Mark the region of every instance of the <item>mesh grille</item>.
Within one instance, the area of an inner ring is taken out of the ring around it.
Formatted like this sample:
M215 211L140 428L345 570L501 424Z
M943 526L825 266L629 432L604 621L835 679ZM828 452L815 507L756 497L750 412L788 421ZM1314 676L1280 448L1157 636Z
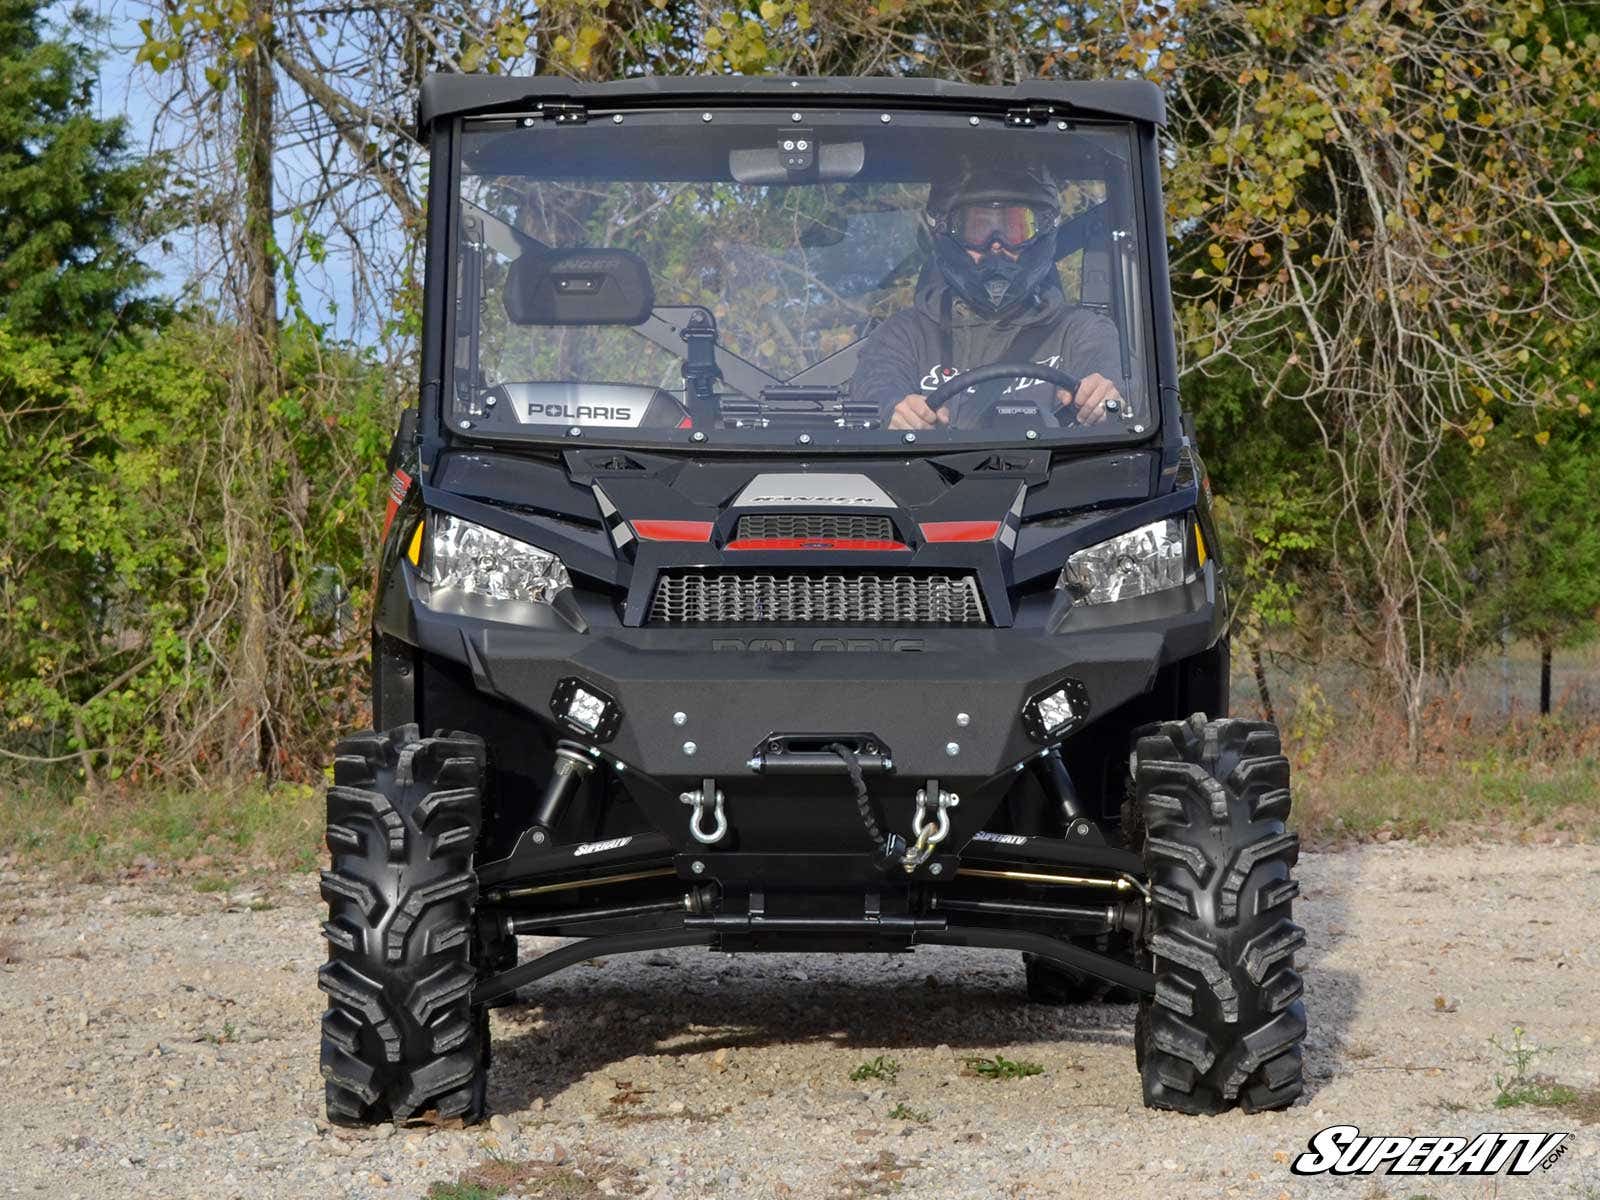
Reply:
M735 535L738 539L806 539L829 540L894 540L893 524L887 516L818 513L814 514L760 514L740 516Z
M649 624L715 623L876 624L970 624L987 622L976 578L971 575L736 573L673 572L662 575L650 606Z

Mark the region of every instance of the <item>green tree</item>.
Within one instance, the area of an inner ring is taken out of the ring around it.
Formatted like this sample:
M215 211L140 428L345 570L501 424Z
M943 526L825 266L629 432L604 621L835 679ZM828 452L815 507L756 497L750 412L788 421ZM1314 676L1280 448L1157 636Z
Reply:
M129 233L138 226L156 174L153 163L129 161L125 122L97 118L92 104L97 58L86 46L50 35L43 0L0 0L0 313L15 332L46 332L66 341L84 341L104 332L120 318L143 314L135 295L150 273L138 260ZM74 28L84 28L92 18L76 10L70 18Z

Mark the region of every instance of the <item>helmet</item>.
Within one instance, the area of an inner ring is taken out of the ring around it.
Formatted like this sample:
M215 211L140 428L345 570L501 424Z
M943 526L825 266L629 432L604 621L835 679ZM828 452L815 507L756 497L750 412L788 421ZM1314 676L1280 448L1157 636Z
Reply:
M948 285L978 313L992 318L1006 315L1033 297L1053 271L1055 259L1055 233L1059 210L1058 188L1043 169L979 169L968 166L955 176L933 183L925 214L937 262ZM969 250L982 256L975 263Z

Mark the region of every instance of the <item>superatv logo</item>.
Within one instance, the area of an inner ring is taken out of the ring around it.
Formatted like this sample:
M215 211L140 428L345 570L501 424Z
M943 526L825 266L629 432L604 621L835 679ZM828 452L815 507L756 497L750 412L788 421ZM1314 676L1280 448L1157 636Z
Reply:
M586 405L574 405L564 402L529 402L528 413L530 419L552 419L578 421L607 421L630 422L634 421L634 410L626 406Z
M1290 1166L1295 1175L1368 1175L1383 1169L1390 1175L1460 1176L1529 1175L1537 1168L1549 1169L1561 1158L1568 1133L1484 1133L1472 1138L1461 1136L1363 1136L1357 1126L1341 1125L1325 1128L1309 1139L1308 1148Z
M576 857L618 849L627 846L633 839L632 835L619 838L598 842L582 844L574 848L572 854Z

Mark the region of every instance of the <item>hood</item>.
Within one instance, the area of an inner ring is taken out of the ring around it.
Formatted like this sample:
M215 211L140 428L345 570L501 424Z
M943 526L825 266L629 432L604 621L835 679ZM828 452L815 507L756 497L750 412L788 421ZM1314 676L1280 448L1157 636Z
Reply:
M972 452L920 459L718 461L592 449L564 452L559 464L496 453L449 454L424 490L425 501L558 553L572 573L625 592L624 624L641 624L659 573L677 570L705 572L866 572L972 574L979 582L990 622L1010 624L1010 586L1053 578L1076 531L1051 519L1090 506L1103 510L1150 496L1157 458L1150 450L1102 454L1053 465L1049 451Z

